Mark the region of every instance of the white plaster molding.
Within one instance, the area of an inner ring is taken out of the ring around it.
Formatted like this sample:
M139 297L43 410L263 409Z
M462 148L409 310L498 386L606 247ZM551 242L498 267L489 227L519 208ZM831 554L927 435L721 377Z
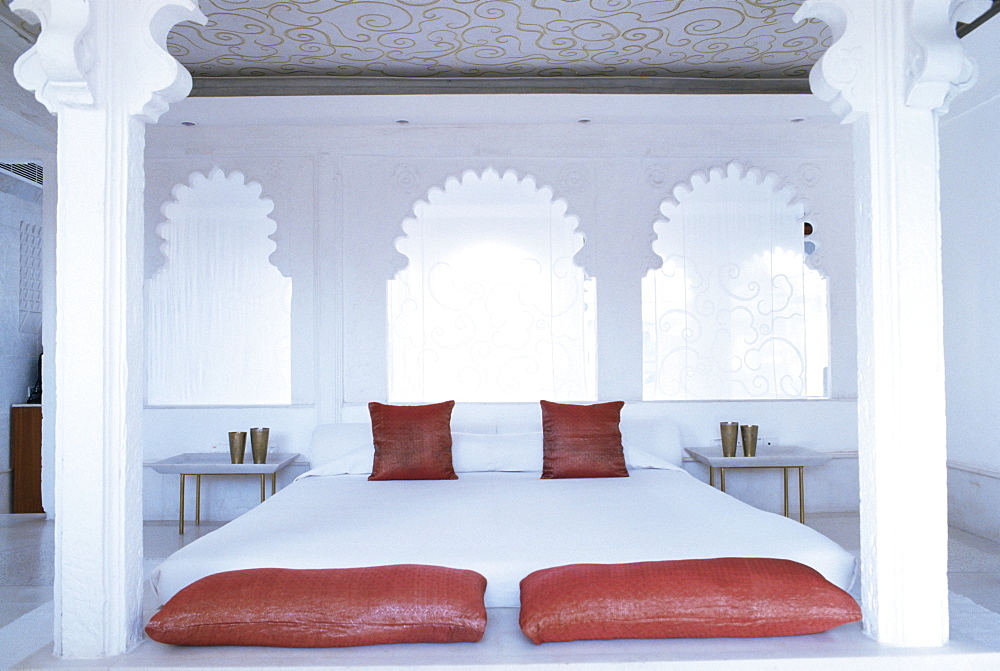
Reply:
M869 0L806 0L793 17L798 21L814 18L827 22L835 41L809 73L812 92L823 100L846 122L852 122L865 113L872 111L880 99L879 86L887 84L869 64L885 56L886 50L905 53L905 60L898 63L907 106L944 113L951 98L974 83L976 74L975 64L966 55L955 32L955 21L970 20L990 8L990 0L893 0L889 2L873 2ZM906 19L900 23L884 20L897 12L905 12Z
M783 205L798 206L800 201L792 184L786 179L774 171L753 166L749 167L739 160L732 160L723 165L716 165L709 168L696 170L685 179L675 185L670 196L665 199L664 203L674 207L680 206L697 188L710 182L727 179L738 180L746 180L753 183L763 185L774 194L775 202Z
M195 0L141 0L124 3L113 0L14 0L10 7L18 14L38 21L43 26L36 43L17 60L14 69L17 80L54 114L66 107L88 107L120 104L131 114L146 122L155 122L171 103L185 97L191 90L192 81L189 72L165 50L166 36L172 26L184 20L206 21Z
M993 4L988 0L952 0L948 3L937 0L913 0L914 6L912 17L914 40L907 77L908 83L907 104L915 108L935 110L940 114L947 112L949 103L956 95L969 88L975 83L978 72L975 62L968 56L962 46L954 28L957 22L970 22L985 12Z
M949 462L948 476L949 496L949 523L956 528L993 540L1000 539L1000 510L997 509L996 502L1000 496L1000 473L993 470Z
M954 460L947 460L947 467L950 469L967 473L1000 480L1000 471L995 469L985 468L968 464Z
M54 115L61 105L87 106L93 103L93 96L87 81L87 73L92 65L93 57L79 37L87 30L90 14L86 0L14 0L10 6L13 11L26 18L36 20L43 27L34 45L17 60L14 67L15 76L23 88L35 92L36 98Z
M409 195L416 195L420 192L421 177L418 169L410 163L399 163L392 169L392 184L402 192Z

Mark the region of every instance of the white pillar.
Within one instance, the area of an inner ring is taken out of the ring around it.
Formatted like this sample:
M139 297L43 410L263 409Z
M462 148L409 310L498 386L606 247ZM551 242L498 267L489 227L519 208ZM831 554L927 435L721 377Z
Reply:
M795 18L819 18L829 24L836 40L811 73L812 91L854 126L856 199L859 438L863 606L866 632L881 643L896 646L940 646L948 641L946 441L938 161L938 118L952 95L972 84L974 72L954 32L958 9L967 21L990 6L981 0L806 0Z
M190 76L163 48L168 29L180 20L203 18L192 0L14 0L13 11L34 15L43 28L35 45L15 63L15 76L58 118L55 331L55 653L64 657L84 658L118 655L141 641L142 560L141 433L143 346L142 295L144 122L154 122L170 103L183 97L190 91Z

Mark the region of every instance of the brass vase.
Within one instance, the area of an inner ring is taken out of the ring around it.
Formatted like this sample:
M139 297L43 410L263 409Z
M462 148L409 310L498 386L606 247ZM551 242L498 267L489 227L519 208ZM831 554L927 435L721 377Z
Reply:
M231 431L229 434L229 443L232 464L242 464L244 460L247 434L245 431Z
M720 427L722 442L722 451L724 457L734 457L736 453L737 438L739 427L738 422L720 422Z
M756 449L758 433L758 425L741 425L741 434L744 456L749 457L754 457L756 453Z
M253 462L256 464L262 464L266 463L269 433L269 428L266 427L262 428L250 428Z

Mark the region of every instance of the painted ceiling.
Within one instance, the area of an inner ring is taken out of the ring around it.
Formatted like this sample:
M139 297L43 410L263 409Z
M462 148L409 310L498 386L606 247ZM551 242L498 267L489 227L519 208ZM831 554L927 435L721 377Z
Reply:
M832 40L828 28L818 21L794 22L792 17L802 0L283 0L199 0L208 21L206 25L180 23L168 36L168 48L197 78L276 76L422 78L570 77L633 77L735 79L803 79Z

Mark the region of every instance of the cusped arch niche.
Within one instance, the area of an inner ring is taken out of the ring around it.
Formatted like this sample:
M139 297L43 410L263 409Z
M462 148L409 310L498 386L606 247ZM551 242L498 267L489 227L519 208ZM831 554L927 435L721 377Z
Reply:
M537 186L534 179L488 169L480 174L470 171L447 179L443 188L433 188L413 207L413 216L402 221L403 235L395 245L409 263L389 281L388 394L393 401L465 400L484 401L590 400L596 397L595 333L595 282L572 260L585 242L564 200L554 198L551 188Z
M661 203L662 220L655 222L653 250L664 260L661 269L650 271L643 280L644 372L644 400L692 399L800 398L826 396L829 355L828 297L825 277L805 263L803 248L805 207L777 175L734 163L695 174L674 189L673 198Z
M268 261L277 246L269 237L276 231L276 222L269 217L274 202L261 197L262 187L239 172L225 173L216 166L207 175L192 172L188 183L173 187L173 200L161 207L166 220L157 227L165 263L147 282L146 307L147 341L147 403L151 405L278 405L291 403L290 337L292 282Z

